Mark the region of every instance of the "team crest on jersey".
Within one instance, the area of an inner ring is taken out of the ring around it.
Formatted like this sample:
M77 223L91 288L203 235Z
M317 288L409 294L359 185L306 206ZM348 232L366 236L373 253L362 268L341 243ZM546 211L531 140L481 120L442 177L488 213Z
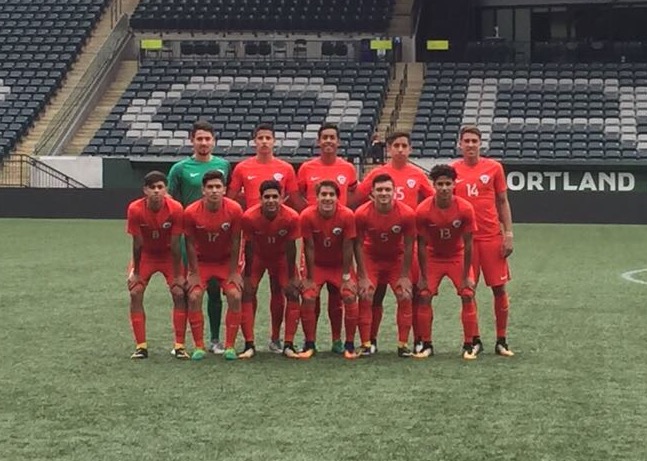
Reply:
M226 222L222 224L221 227L223 231L228 231L230 229L231 225L229 222Z
M275 173L273 176L273 178L277 181L281 181L284 177L282 173Z
M346 183L346 179L348 179L343 175L338 175L337 178L337 180L340 185L344 185Z
M453 227L457 228L461 226L462 222L461 220L454 220L452 223Z
M402 231L401 226L397 225L393 225L395 226L392 226L391 230L394 234L398 234Z
M335 227L332 231L333 234L337 236L342 234L342 228L338 227Z
M285 229L281 229L278 231L278 235L282 237L285 237L283 236L287 235L288 231Z
M407 179L406 183L409 188L414 188L416 184L416 180L414 179Z
M172 225L172 223L168 221L162 224L162 228L165 229L169 229Z
M480 176L480 179L483 184L487 184L488 183L490 179L489 175L488 175L485 174Z

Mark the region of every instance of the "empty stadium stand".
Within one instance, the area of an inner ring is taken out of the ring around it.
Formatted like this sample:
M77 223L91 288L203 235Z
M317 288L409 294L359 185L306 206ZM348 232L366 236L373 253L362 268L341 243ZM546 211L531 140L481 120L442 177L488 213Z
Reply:
M319 127L324 121L337 123L340 127L343 149L348 156L361 156L376 126L388 86L390 66L380 63L331 62L245 62L160 60L144 62L129 87L83 152L87 155L141 156L146 155L173 156L190 154L189 132L195 119L205 119L213 123L217 132L216 154L226 156L253 155L252 131L257 124L262 122L273 123L276 133L278 154L289 156L307 157L312 155Z
M463 124L477 124L483 131L484 146L489 149L489 155L497 158L514 159L568 160L575 159L622 160L647 158L647 63L608 63L578 64L536 63L525 65L502 63L433 63L427 65L425 80L412 133L412 143L418 155L432 157L454 157L459 127Z
M33 123L60 85L108 3L108 0L70 0L63 2L52 0L35 0L28 2L17 0L4 0L0 5L0 158L10 152Z
M373 32L387 30L396 0L206 0L142 0L131 19L132 28L139 30L198 30L213 31L232 30L241 31L282 30L294 32L304 31L357 32Z

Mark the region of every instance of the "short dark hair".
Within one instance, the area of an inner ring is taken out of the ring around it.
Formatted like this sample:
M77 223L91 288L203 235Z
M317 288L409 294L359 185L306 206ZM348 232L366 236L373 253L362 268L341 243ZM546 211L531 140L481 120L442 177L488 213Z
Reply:
M268 123L260 123L260 124L256 126L253 133L253 136L255 139L259 132L264 130L269 131L271 132L273 137L274 137L274 128L272 124Z
M372 181L372 187L373 187L378 183L390 181L393 185L394 184L394 180L393 179L389 174L383 173L375 176Z
M282 188L280 182L276 180L272 179L269 180L266 180L262 182L259 188L259 191L261 196L263 195L265 191L273 189L277 190L280 196L282 193Z
M217 170L210 170L205 173L202 179L202 186L206 186L207 182L211 180L220 180L223 184L224 186L225 182L225 177L223 173L221 171Z
M320 192L323 187L329 187L334 189L337 196L338 198L340 195L340 190L339 186L335 181L331 180L323 180L316 184L315 189L316 195L319 195Z
M339 129L337 125L333 123L323 123L320 127L318 131L318 138L321 138L322 132L329 129L335 130L337 136L339 139Z
M153 170L148 173L144 176L144 186L149 187L158 182L162 181L167 186L167 176L163 173L157 170Z
M386 138L386 144L389 145L393 144L393 142L397 139L401 137L405 137L410 145L410 134L406 132L401 131L397 131L392 133Z
M459 140L461 140L464 134L468 133L477 135L479 139L482 139L482 133L480 129L475 125L465 125L460 128L459 135Z
M457 174L455 169L451 166L446 164L436 164L432 169L429 175L430 179L435 182L439 178L443 176L449 177L453 180L457 179Z
M215 138L215 134L214 129L212 124L205 120L197 120L197 121L193 123L192 129L190 135L191 139L195 136L196 132L200 130L210 132Z

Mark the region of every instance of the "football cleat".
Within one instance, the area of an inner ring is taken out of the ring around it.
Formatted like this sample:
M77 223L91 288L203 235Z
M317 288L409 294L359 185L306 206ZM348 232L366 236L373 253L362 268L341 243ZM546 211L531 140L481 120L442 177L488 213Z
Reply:
M359 357L369 357L373 354L372 349L372 345L367 345L369 346L360 346L356 351L356 355Z
M185 348L181 347L182 348L176 348L171 351L171 355L172 355L176 358L182 360L187 360L191 358L187 352Z
M357 359L358 358L358 354L353 350L345 350L343 354L344 359L351 360Z
M432 347L431 343L427 344L422 343L420 344L421 348L419 352L414 352L413 357L417 359L422 359L430 357L434 355L433 345Z
M465 343L462 348L462 358L466 360L475 360L477 357L477 353L475 352L475 348L472 344L466 343Z
M495 346L495 353L498 355L506 357L511 357L515 355L510 349L506 341L504 340L498 340Z
M302 352L298 353L298 358L303 359L308 359L312 358L315 354L316 353L314 348L306 348L308 349L304 349Z
M282 353L285 357L290 358L296 359L300 358L298 353L295 351L294 346L290 345L286 345L283 349Z
M397 354L398 352L398 357L403 358L409 358L413 356L413 354L410 349L406 346L400 346L402 347L398 347Z
M480 338L479 337L475 337L472 342L473 351L472 352L476 357L484 351L484 346Z
M256 353L255 348L255 346L251 345L245 347L244 351L238 355L238 358L243 359L250 359L254 357Z
M372 341L371 339L371 347L370 345L371 353L372 355L377 353L378 351L378 346L377 339L373 339Z
M223 356L225 360L235 360L239 357L238 356L235 349L233 348L229 348L224 351Z
M268 343L268 351L272 353L278 354L282 354L283 352L283 346L281 342L281 340L277 340L273 341L271 339Z
M415 353L413 354L422 352L424 347L423 346L423 342L421 341L417 341L414 343L414 347L413 352Z
M134 353L129 357L132 359L144 359L148 358L148 350L145 348L137 348Z
M209 346L208 350L213 353L216 354L220 355L224 353L225 349L223 343L217 340L212 340L209 345Z
M335 340L332 345L331 350L334 353L339 354L343 354L345 349L344 348L344 343L340 340Z
M191 356L191 360L197 361L201 360L205 357L206 353L204 349L195 349L192 354Z

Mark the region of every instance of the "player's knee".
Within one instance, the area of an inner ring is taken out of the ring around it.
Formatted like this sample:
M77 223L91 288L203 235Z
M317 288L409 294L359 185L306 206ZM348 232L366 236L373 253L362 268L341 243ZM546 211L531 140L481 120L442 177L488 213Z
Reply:
M423 290L418 294L417 301L418 304L424 306L431 305L431 302L433 297L432 293L428 290Z
M145 289L143 285L138 283L129 289L129 292L131 300L139 300L143 298L144 293L144 289Z
M492 291L494 296L502 296L506 294L505 285L501 285L497 286L493 286L492 288Z
M203 296L203 290L199 287L194 287L193 289L189 291L187 298L190 306L191 305L200 304Z
M474 302L474 298L472 295L468 295L465 294L461 295L461 301L464 309L467 306L472 306L473 300Z
M299 297L298 295L290 294L286 293L285 296L288 302L297 302L299 301Z
M241 292L242 291L232 288L231 288L226 291L226 295L228 302L230 306L235 303L240 305L241 301L247 302L253 302L253 296L249 298L245 297Z
M173 285L170 290L171 296L172 296L174 300L180 298L184 298L186 293L184 288L178 285Z

